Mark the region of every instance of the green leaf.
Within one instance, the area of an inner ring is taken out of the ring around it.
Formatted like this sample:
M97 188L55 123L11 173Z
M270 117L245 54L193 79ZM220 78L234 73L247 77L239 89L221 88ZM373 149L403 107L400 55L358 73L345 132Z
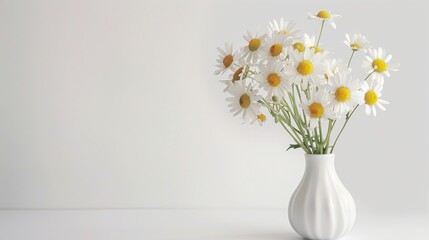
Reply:
M286 152L287 151L291 149L295 149L300 148L302 147L298 144L290 144L291 145L287 148Z

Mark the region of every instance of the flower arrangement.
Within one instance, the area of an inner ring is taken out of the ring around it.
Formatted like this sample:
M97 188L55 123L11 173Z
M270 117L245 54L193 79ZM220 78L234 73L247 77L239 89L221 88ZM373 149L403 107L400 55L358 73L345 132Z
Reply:
M341 17L325 10L321 10L316 14L309 14L309 19L314 19L320 21L321 27L317 38L297 30L295 23L281 19L270 22L268 26L268 32L263 34L247 32L244 36L245 44L239 51L234 51L232 44L226 43L224 49L218 48L219 54L216 67L215 75L230 73L228 80L220 80L227 85L224 91L233 96L226 98L229 103L230 110L234 116L241 115L244 121L252 124L258 122L262 125L268 118L260 109L265 108L273 118L275 122L280 124L292 138L294 142L288 149L302 148L307 154L327 154L332 153L338 140L347 124L359 106L364 105L366 115L376 115L377 109L385 110L384 105L389 103L381 98L385 78L390 78L390 71L397 71L397 66L390 64L392 56L387 54L383 48L371 48L365 36L360 34L346 35L344 43L350 50L350 56L347 64L339 59L334 57L332 52L320 46L325 24L329 23L335 30L336 26L334 19ZM366 71L366 75L354 78L351 73L351 64L354 56L357 52L366 54L365 59L361 65ZM332 136L334 132L337 132L336 136Z

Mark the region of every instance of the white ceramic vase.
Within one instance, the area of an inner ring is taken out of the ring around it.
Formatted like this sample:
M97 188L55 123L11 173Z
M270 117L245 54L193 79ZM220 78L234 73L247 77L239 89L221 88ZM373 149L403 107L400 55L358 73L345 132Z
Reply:
M289 205L289 220L293 228L298 234L307 239L324 240L339 239L351 229L354 223L356 215L355 202L351 195L344 186L337 175L334 164L335 154L317 155L305 154L306 165L304 175L299 185L292 196Z

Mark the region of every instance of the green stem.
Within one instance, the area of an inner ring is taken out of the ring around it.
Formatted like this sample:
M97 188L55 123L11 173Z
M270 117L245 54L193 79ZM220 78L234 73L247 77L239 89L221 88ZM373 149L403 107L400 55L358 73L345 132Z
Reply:
M375 71L376 70L373 71L367 75L365 79L363 80L367 80Z
M316 144L315 151L316 154L320 154L319 147L320 147L319 138L317 130L317 128L316 126L313 130L314 133L315 143ZM320 122L320 119L319 120Z
M355 52L356 52L356 50L352 50L352 53L348 62L347 68L349 68L353 57Z
M309 142L307 137L308 137L305 133L305 131L303 127L302 126L302 120L299 114L298 109L295 102L293 97L290 92L288 94L292 106L293 108L293 118L295 122L296 125L298 126L299 130L300 133L303 138L304 145L305 144L308 148L308 144L307 143ZM284 99L283 102L286 106L290 108L286 101Z
M330 119L328 125L328 129L325 141L324 142L324 152L325 154L328 153L329 146L331 133L334 125L334 121Z
M309 139L309 144L313 145L313 143L310 132L308 128L308 124L306 115L304 111L304 109L300 109L302 110L303 120L305 128L307 135L308 141ZM300 87L303 92L302 87L303 86L299 87L297 86L299 85L295 85L296 90L298 94L300 101L300 103L302 103L302 99L300 89Z
M336 144L344 129L351 117L355 111L359 106L358 104L352 111L352 112L349 113L351 114L347 114L346 117L345 123L343 125L340 131L335 140L330 153L332 153Z
M301 141L298 134L292 126L288 124L286 119L281 114L275 113L279 111L277 110L276 110L272 107L271 107L269 103L267 103L263 98L260 102L267 108L273 117L278 119L278 121L293 139L294 140L296 144L300 145L300 146L305 152L310 154L311 152L303 142L304 141ZM287 125L291 128L290 130L288 129L286 125Z
M279 121L280 123L283 127L294 140L307 154L311 154L311 151L303 145L303 143L296 139L293 134L289 131L286 125L281 121Z
M321 28L319 34L319 35L316 46L317 48L318 46L319 45L323 30L325 21L324 19L322 22Z

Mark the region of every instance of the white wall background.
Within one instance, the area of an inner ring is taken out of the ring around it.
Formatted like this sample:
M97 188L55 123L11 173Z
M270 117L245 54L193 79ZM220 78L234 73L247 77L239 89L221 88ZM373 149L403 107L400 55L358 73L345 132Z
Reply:
M306 19L306 13L328 8L342 15L336 31L328 27L322 40L327 47L346 60L350 54L342 42L345 33L364 33L374 45L385 47L401 65L400 72L394 73L386 83L384 97L391 102L387 111L374 118L365 116L361 110L351 122L337 148L337 169L342 180L356 199L359 208L368 210L417 212L429 210L428 102L428 45L427 10L420 1L319 1L190 1L2 1L0 5L0 208L271 208L286 207L290 196L300 180L304 165L302 151L284 152L291 139L271 121L263 127L244 125L229 114L222 91L223 87L212 74L217 54L215 48L227 41L234 41L236 46L243 44L242 36L247 29L254 31L259 24L263 28L273 18L285 17L294 20L307 32L316 34L320 25ZM361 57L352 65L359 70Z

